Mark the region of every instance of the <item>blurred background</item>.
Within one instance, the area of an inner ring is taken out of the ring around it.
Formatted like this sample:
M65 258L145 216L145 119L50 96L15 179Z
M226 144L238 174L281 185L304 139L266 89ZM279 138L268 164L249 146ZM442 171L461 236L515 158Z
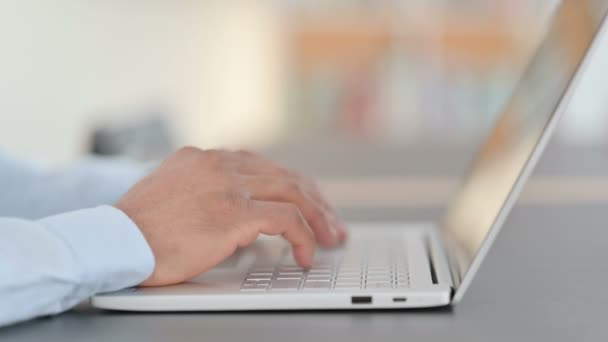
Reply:
M0 148L15 154L58 162L70 160L92 151L106 154L125 153L143 160L159 158L176 146L187 144L203 147L258 148L293 166L325 177L394 175L410 172L426 175L443 175L446 167L458 174L466 168L466 163L507 100L529 58L543 34L557 0L409 0L307 0L145 0L52 0L0 1ZM552 144L570 149L591 148L601 151L608 142L608 40L593 59L591 72L586 74ZM463 153L434 152L456 150Z

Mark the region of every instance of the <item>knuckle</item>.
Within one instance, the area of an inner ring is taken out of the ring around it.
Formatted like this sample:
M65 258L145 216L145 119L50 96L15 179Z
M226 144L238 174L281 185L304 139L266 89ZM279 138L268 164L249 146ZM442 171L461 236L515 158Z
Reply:
M210 156L218 156L224 153L224 151L220 149L208 149L204 152Z
M234 213L249 209L250 209L251 205L251 201L244 197L241 192L235 191L230 191L225 193L224 200L222 203L224 207L224 211L230 213Z
M296 171L292 170L287 170L289 173L290 177L300 182L307 182L308 180L309 179L305 176Z
M301 193L302 189L301 185L297 182L293 180L288 180L283 182L282 187L283 191L293 194L296 193Z
M278 174L288 178L297 178L293 176L293 172L290 170L284 167L280 166L277 167L277 172Z
M237 150L236 153L237 154L243 157L253 157L257 155L254 151L249 150L245 149L239 149L241 150Z
M201 154L202 150L196 147L192 146L184 146L177 151L177 154L190 156L191 155Z
M225 152L221 150L217 149L210 149L204 151L204 156L206 160L207 161L214 162L218 162L222 160L224 156Z

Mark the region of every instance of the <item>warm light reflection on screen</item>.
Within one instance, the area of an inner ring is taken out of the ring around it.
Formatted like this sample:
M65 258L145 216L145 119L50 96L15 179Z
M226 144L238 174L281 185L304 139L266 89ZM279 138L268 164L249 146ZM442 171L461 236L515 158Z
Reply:
M443 221L443 228L463 251L467 269L473 260L530 156L542 135L594 37L606 12L608 1L596 1L566 0L557 8L551 25L544 40L523 77L504 113L499 119L492 133L480 152L464 185L451 204Z

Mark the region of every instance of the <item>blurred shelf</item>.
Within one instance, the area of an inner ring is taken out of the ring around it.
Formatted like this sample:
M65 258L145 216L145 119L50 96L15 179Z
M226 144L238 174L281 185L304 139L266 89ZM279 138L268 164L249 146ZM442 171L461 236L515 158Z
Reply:
M464 175L478 149L478 145L465 145L433 143L422 143L405 146L370 144L347 140L324 140L318 139L287 143L265 149L262 152L292 168L321 179L366 178L386 177L391 178L418 178L422 177L443 178L456 178ZM543 156L534 174L540 177L608 177L608 145L581 147L563 146L553 141Z
M435 208L444 206L458 187L461 179L466 173L477 149L473 146L420 145L407 147L369 145L350 142L332 143L318 141L285 145L266 150L265 154L292 168L317 179L325 193L337 207L351 209L392 208ZM588 205L608 202L608 146L580 147L566 147L553 143L543 156L521 198L520 205Z
M453 193L460 188L460 180L453 178L428 177L379 178L319 180L320 187L330 200L332 204L340 208L360 208L364 209L379 208L436 208L445 206L449 201ZM608 202L608 177L534 177L527 184L517 205L540 205L561 206L599 204Z
M422 21L410 22L398 20L386 15L324 15L317 17L297 17L289 22L290 40L292 54L299 66L305 69L320 64L338 63L343 66L355 65L365 62L371 62L392 52L395 47L410 48L425 51L441 51L448 62L452 56L468 56L475 67L478 63L487 64L508 62L515 64L521 63L528 55L542 34L542 27L537 20L519 19L514 26L513 21L497 15L489 16L454 15Z
M514 85L545 29L544 20L550 6L546 5L544 17L527 2L516 3L501 1L484 5L479 3L455 6L448 2L440 2L428 6L421 2L402 4L388 1L371 6L369 2L345 1L336 6L350 10L336 10L333 5L324 6L316 2L303 11L293 11L286 22L290 77L290 101L287 109L290 134L305 127L309 130L351 135L362 140L395 141L405 138L409 141L423 140L425 136L443 136L447 142L451 139L448 127L467 133L460 136L474 136L486 130L507 100Z

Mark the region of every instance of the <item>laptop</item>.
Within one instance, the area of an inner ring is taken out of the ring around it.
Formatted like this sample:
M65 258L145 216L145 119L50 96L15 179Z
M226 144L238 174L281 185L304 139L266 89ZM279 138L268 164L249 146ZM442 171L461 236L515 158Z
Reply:
M512 97L471 167L470 172L439 223L378 223L352 224L349 241L337 250L319 250L311 269L303 269L297 265L286 242L278 238L262 237L251 246L243 249L217 267L184 284L154 288L134 288L93 297L92 304L97 308L134 311L219 311L420 308L452 305L462 300L506 218L549 140L584 68L602 26L608 9L608 0L595 1L565 0L555 10L550 27Z

